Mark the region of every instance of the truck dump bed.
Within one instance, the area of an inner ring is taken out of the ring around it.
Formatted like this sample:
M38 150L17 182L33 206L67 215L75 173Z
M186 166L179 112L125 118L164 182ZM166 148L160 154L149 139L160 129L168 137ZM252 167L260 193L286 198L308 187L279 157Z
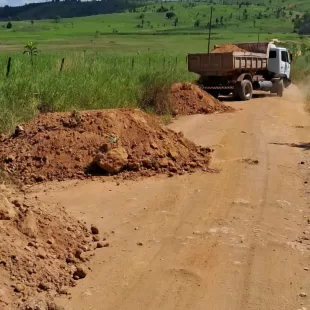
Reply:
M236 71L243 72L254 72L267 69L269 50L270 43L245 43L243 44L234 44L237 46L247 51L247 52L204 53L196 54L188 54L188 68L189 72L193 72L203 76L221 76L230 75Z

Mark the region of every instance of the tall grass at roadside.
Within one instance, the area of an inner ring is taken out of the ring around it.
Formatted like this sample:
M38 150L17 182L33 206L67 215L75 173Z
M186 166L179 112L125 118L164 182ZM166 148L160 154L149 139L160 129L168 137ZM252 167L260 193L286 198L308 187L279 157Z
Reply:
M193 80L194 76L188 73L185 57L169 57L161 55L149 55L132 57L106 56L98 54L71 53L64 56L65 60L63 72L59 72L63 54L49 54L39 55L36 59L34 67L31 66L30 59L25 55L12 55L12 67L9 77L5 78L7 56L1 56L0 61L0 132L11 130L15 125L32 118L40 111L63 111L93 109L120 108L142 108L156 112L158 108L163 112L168 112L166 108L155 106L162 103L163 99L159 97L166 91L170 84L176 81L188 81Z
M310 54L306 52L306 54L295 59L291 67L293 69L292 70L291 74L293 83L300 85L304 95L305 105L306 110L310 112Z

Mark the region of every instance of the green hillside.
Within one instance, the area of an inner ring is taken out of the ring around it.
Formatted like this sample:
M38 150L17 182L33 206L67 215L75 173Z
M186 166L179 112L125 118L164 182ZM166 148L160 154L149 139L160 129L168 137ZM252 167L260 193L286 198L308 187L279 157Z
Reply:
M211 5L205 2L168 2L163 4L163 10L160 4L143 6L134 10L128 8L126 12L85 17L27 21L12 21L12 29L7 29L7 22L3 22L0 31L1 44L4 50L9 45L30 40L45 44L51 45L55 48L62 47L64 42L69 49L71 44L75 47L101 48L107 44L114 45L130 42L135 46L144 45L149 41L151 48L153 41L155 45L161 41L182 41L176 45L194 39L198 41L205 40L208 29ZM284 0L270 3L252 0L256 4L245 5L229 4L213 4L212 41L216 42L237 41L265 40L275 38L292 40L298 38L297 29L294 30L294 19L301 18L303 13L310 4L302 0L291 6L290 0ZM235 3L235 0L225 0L221 3Z

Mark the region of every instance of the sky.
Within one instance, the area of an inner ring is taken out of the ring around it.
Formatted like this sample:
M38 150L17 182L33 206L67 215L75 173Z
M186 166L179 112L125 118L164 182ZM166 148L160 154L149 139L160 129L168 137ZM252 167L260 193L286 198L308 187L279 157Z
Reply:
M22 5L26 3L43 2L45 1L43 0L0 0L0 7L3 6L7 5L12 6L17 6Z

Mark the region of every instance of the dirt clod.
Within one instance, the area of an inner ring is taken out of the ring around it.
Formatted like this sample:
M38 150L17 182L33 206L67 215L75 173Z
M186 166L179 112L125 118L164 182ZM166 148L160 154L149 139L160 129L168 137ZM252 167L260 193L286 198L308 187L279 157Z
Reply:
M24 291L25 290L25 286L23 284L19 283L18 282L15 286L15 287L14 291L19 293Z
M96 242L100 241L100 239L99 235L93 235L93 241Z
M108 151L107 153L100 153L95 157L94 162L101 168L109 173L114 174L118 173L124 169L124 168L128 163L128 154L124 148L122 147L118 147Z
M231 107L227 106L200 88L196 85L188 83L176 83L171 86L169 94L169 98L173 109L172 113L175 115L180 115L203 114L208 114L218 112L231 112L235 110Z
M74 277L78 277L80 279L85 278L88 272L88 270L86 266L84 265L79 265L78 264L77 269L74 273L73 275Z
M98 230L97 226L93 225L91 225L91 233L95 235L98 235L99 233L99 228Z
M107 242L101 241L97 243L97 248L109 247L110 244Z

